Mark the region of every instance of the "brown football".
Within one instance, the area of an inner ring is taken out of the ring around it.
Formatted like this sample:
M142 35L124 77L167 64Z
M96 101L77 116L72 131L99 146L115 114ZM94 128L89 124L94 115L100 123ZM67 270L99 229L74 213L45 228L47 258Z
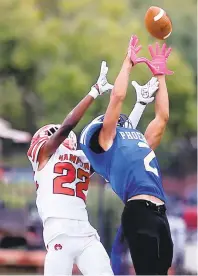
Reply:
M158 39L163 40L169 37L172 31L172 24L171 20L164 10L158 7L152 6L147 11L145 15L145 25L149 33L154 37Z

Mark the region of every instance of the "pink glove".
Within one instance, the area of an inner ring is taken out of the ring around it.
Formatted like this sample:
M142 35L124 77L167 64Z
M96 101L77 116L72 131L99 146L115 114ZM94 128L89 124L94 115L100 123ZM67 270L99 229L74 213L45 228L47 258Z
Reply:
M150 62L148 59L146 63L153 74L154 76L157 75L171 75L175 73L167 68L166 62L167 64L167 60L170 54L172 49L170 48L167 49L167 47L165 43L163 45L160 51L160 46L158 42L156 43L156 47L155 51L154 49L150 44L148 47L149 51L151 55L152 59Z
M142 46L141 45L137 46L137 45L139 41L137 36L135 35L133 35L130 40L128 48L128 56L130 59L133 65L133 66L139 63L145 62L146 63L147 63L147 59L142 57L140 58L137 57L137 53L141 50Z

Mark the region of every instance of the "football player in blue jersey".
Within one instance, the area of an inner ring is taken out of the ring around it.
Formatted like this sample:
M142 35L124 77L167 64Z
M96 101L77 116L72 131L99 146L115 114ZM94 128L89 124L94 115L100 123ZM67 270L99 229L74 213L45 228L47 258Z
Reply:
M139 58L137 55L141 48L138 44L138 40L137 36L132 36L128 49L128 53L123 63L121 70L117 77L110 97L110 101L105 114L100 116L95 119L82 131L80 139L81 148L89 160L94 170L108 181L115 192L125 204L121 220L124 237L128 244L136 273L139 275L154 275L158 274L163 275L167 274L172 261L173 247L169 225L166 215L165 199L160 170L154 151L160 143L169 118L169 102L165 76L173 74L168 68L166 64L172 48L168 48L164 43L161 49L158 43L156 43L156 50L150 45L151 62L145 58ZM127 116L121 114L121 110L126 94L130 74L134 66L139 63L145 63L157 78L159 83L159 89L156 95L155 108L155 118L151 121L146 130L144 135L136 129Z

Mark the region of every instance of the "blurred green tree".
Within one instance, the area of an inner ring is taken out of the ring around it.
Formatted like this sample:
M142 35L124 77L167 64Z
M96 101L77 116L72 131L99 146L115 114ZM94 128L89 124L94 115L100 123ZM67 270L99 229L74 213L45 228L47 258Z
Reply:
M0 91L2 99L0 106L0 115L9 120L16 126L34 133L35 129L43 124L53 122L57 123L62 121L66 115L89 90L92 84L96 81L102 60L106 60L109 67L109 80L113 83L118 72L126 51L128 41L132 33L137 33L144 48L142 53L148 57L147 44L156 41L150 37L143 26L143 15L148 7L146 1L126 0L109 1L101 0L52 1L44 0L40 1L32 0L0 0ZM175 46L169 62L169 67L175 71L175 75L168 77L167 80L170 98L171 116L164 140L165 145L177 138L190 135L196 133L196 116L195 85L193 68L195 45L193 41L191 52L183 40L189 35L196 35L187 33L184 23L192 27L192 33L195 28L194 18L185 23L184 18L188 18L192 9L186 4L186 9L182 8L181 13L175 14L179 5L178 1L168 0L161 5L167 9L174 20L174 29L169 41ZM78 132L89 120L98 114L104 112L108 101L108 96L97 99L77 128ZM136 67L132 74L132 78L143 84L152 76L144 64ZM123 110L124 112L129 113L135 101L134 92L129 91ZM150 106L141 122L141 129L144 130L148 121L154 117L153 106Z

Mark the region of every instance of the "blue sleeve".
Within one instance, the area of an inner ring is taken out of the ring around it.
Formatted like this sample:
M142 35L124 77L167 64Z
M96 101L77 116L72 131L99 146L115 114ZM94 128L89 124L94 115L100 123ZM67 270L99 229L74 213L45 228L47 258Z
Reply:
M101 123L97 122L95 123L93 122L91 123L85 127L81 133L80 140L81 147L82 146L90 147L89 146L90 139L91 139L93 134L100 128L101 128L102 122Z

